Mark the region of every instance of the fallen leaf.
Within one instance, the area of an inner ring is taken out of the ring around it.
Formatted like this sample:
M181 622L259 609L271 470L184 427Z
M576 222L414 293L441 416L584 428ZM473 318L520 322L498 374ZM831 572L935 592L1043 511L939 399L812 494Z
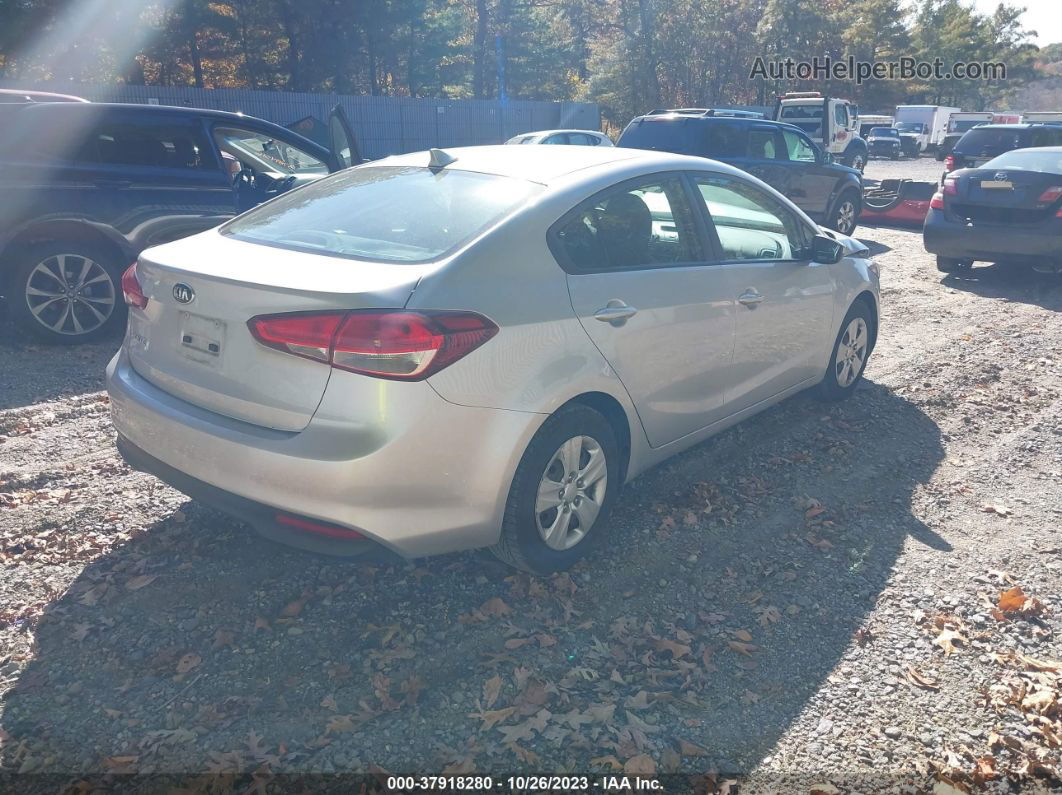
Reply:
M1012 511L1005 505L997 503L987 503L982 506L982 512L992 513L1004 517L1011 515Z
M706 757L710 755L707 750L700 746L680 738L679 741L679 753L684 757Z
M125 583L125 587L127 590L134 591L145 587L157 579L158 575L153 574L148 576L147 574L134 577Z
M198 654L192 653L187 653L180 658L177 663L176 670L177 674L183 674L187 673L196 667L202 662L202 658Z
M504 616L511 613L511 608L499 597L492 597L479 607L479 612L485 616Z
M908 667L905 673L906 679L912 684L923 689L934 690L938 690L940 686L937 682L927 677L912 667Z
M302 596L286 605L280 613L280 618L294 618L300 615L308 601L312 593L304 592Z
M728 647L732 650L740 654L747 656L751 656L751 654L756 648L753 644L736 641L728 641Z
M338 711L337 703L332 695L327 696L321 701L320 706L330 710L334 712Z
M738 630L733 633L736 638L740 641L751 642L753 639L752 635L747 630Z
M626 775L637 776L653 776L656 772L656 764L654 760L646 754L639 754L627 760L623 767L623 771Z
M838 795L841 791L836 787L828 783L818 783L810 786L809 791L809 795Z
M483 688L484 707L488 709L494 705L500 693L502 685L502 678L497 674L485 682Z
M592 767L607 766L615 770L622 770L623 766L616 757L612 755L596 757L590 759L590 764Z
M507 707L507 708L491 711L485 711L470 714L469 717L478 718L483 722L482 729L489 729L493 727L497 724L509 718L516 711L516 707Z
M946 656L951 654L956 648L955 644L958 643L964 645L968 644L968 639L959 632L949 628L945 628L940 633L933 641L934 644L941 648Z
M233 632L226 630L218 629L215 633L213 648L218 649L234 645L235 636Z
M513 650L527 645L533 642L533 638L513 638L506 640L504 645L506 649Z
M659 651L665 651L670 652L672 659L678 659L689 654L691 650L690 646L685 645L666 639L659 639L654 642L654 647Z

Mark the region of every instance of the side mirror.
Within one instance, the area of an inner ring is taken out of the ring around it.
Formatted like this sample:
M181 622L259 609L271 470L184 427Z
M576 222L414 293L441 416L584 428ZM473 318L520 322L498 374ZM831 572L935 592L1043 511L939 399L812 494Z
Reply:
M812 242L811 251L812 259L816 262L827 264L834 264L840 261L844 254L844 246L840 243L824 235L816 235Z

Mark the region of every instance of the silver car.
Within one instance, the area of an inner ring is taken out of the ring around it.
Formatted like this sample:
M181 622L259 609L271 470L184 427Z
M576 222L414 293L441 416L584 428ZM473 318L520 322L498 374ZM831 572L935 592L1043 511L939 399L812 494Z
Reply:
M132 465L244 520L269 537L316 550L347 555L380 545L407 557L489 546L506 562L540 574L568 567L609 536L608 515L622 484L653 465L809 386L828 399L846 398L857 388L878 327L878 272L863 244L817 227L782 195L744 172L707 159L619 148L529 147L516 157L508 146L418 152L358 166L285 194L211 231L145 251L122 281L130 319L123 346L107 369L119 449Z
M575 129L566 129L562 130L548 130L524 133L513 137L506 141L506 145L523 144L567 145L586 146L614 146L612 140L603 133L595 131Z

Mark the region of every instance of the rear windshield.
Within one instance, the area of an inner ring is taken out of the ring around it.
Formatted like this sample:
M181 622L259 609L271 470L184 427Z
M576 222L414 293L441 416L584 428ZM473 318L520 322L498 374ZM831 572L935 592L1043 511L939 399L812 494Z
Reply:
M781 114L781 119L788 119L792 118L801 119L822 119L823 107L821 102L818 103L811 105L795 105L783 106Z
M427 168L373 166L344 171L291 192L242 215L222 227L223 234L252 242L315 253L399 263L417 263L436 259L458 248L544 188L539 184L512 178L448 169L434 173Z
M692 153L691 130L688 119L645 119L632 122L624 131L617 142L618 147L663 151L674 153Z
M1062 149L1048 150L1041 150L1019 149L1002 154L985 164L982 168L1002 168L1049 173L1062 175Z
M895 138L899 137L899 131L889 128L877 127L870 130L870 136L877 137L886 137Z
M985 150L994 150L1000 152L1018 148L1022 145L1023 130L984 129L975 127L964 134L955 147L956 150L975 152Z

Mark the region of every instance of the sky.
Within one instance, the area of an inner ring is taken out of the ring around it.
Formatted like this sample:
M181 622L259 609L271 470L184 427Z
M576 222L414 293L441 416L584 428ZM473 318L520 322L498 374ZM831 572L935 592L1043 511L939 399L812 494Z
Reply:
M1044 46L1057 42L1062 42L1062 4L1057 0L1008 0L1008 5L1023 6L1027 9L1022 20L1026 29L1036 30L1038 35L1033 41L1040 46ZM999 4L999 0L975 0L975 7L982 13L991 14Z

